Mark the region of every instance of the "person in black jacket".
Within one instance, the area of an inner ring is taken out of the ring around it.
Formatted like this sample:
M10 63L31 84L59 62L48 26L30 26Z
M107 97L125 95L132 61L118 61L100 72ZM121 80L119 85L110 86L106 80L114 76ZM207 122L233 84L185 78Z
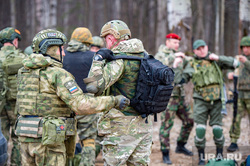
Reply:
M77 27L73 32L69 43L67 48L65 52L66 55L63 60L63 68L69 72L74 76L77 83L84 93L87 93L86 86L82 80L88 76L88 73L92 64L92 60L95 53L89 50L91 45L93 42L92 35L88 28L82 27ZM77 143L76 148L75 157L73 161L74 165L84 165L95 166L95 140L97 136L97 114L92 114L94 115L89 115L77 116L77 130L79 138L79 143Z

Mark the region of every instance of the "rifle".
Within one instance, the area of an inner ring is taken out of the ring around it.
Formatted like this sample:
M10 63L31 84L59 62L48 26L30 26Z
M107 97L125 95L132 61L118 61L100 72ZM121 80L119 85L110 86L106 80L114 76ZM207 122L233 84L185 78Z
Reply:
M238 102L238 92L237 88L238 76L235 76L234 74L233 79L234 88L233 93L233 99L228 100L227 103L233 103L233 124L235 123L237 112L238 104L237 100ZM233 126L233 131L234 129L234 124Z

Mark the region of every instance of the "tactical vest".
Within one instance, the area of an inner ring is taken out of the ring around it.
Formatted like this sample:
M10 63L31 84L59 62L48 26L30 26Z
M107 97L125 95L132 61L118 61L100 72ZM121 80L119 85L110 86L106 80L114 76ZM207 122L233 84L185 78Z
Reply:
M7 100L14 100L16 99L17 91L17 74L19 69L23 66L22 61L24 57L19 55L19 50L15 50L14 53L15 54L10 54L6 56L5 60L2 61L2 66L4 74L4 84L7 90L6 96Z
M207 60L200 60L194 59L191 63L191 64L195 71L192 76L192 83L193 81L195 91L196 91L202 96L205 101L211 101L216 100L220 98L221 90L221 86L223 82L222 78L222 74L221 71L216 63L217 62L211 62Z
M140 61L132 60L124 60L124 65L125 67L122 78L114 84L115 85L111 87L111 94L117 95L121 95L121 93L118 89L118 88L125 94L130 98L132 98L134 97L137 83L138 74L140 66ZM139 115L136 110L135 110L130 106L121 111L126 115ZM134 57L134 55L136 56L143 57L143 55L137 54L133 54Z
M45 79L41 77L42 73L44 78L44 75L43 70L48 70L46 69L41 69L43 68L31 70L23 68L21 68L18 73L18 88L17 99L18 111L20 115L34 115L42 117L46 116L69 117L71 112L70 108L57 96L55 91L46 93L41 93L41 90L45 90L40 88L42 84L45 89L44 85L48 83L41 81Z
M238 90L245 91L243 90L248 90L249 92L250 88L250 72L245 68L247 67L243 67L245 66L241 64L239 68L239 74L240 74L238 78ZM247 59L250 60L250 58Z

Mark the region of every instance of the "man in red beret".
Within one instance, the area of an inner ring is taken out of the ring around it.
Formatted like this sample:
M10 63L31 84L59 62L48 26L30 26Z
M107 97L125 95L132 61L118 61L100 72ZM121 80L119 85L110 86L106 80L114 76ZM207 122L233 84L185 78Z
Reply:
M185 144L186 144L191 131L193 126L193 120L190 115L190 107L186 104L185 99L185 94L184 90L183 85L175 85L168 105L166 111L162 112L161 117L160 137L161 149L163 156L163 162L167 164L172 164L172 163L169 157L170 145L170 131L173 126L174 122L175 114L181 119L182 123L182 127L179 136L177 140L177 146L175 152L178 153L182 153L191 157L193 154L192 152L185 148ZM172 67L174 61L176 57L181 57L184 62L177 67L184 68L188 63L188 59L183 52L178 52L181 37L174 33L169 33L171 34L166 35L166 44L160 46L158 52L155 56L155 58L161 61L165 65ZM176 78L178 76L175 76L175 80Z

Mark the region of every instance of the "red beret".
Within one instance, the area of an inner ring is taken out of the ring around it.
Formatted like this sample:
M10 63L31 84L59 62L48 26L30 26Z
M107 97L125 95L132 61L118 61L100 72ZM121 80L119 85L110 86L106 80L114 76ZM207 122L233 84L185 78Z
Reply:
M174 33L169 33L171 34L167 34L166 37L168 39L174 39L181 40L181 37Z

